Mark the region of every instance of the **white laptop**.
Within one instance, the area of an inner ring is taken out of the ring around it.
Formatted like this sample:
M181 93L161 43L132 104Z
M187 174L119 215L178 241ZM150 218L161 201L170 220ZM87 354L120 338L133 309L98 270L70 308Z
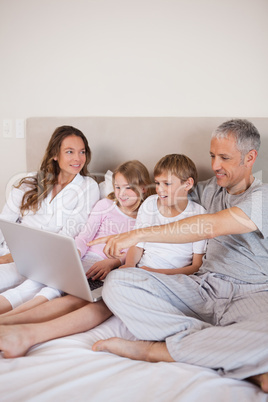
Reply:
M42 283L46 285L63 291L89 301L94 302L101 299L102 286L103 282L88 280L85 274L82 263L73 238L62 235L28 227L22 224L14 223L0 219L0 228L2 231L18 270L23 276ZM95 286L97 289L92 290Z

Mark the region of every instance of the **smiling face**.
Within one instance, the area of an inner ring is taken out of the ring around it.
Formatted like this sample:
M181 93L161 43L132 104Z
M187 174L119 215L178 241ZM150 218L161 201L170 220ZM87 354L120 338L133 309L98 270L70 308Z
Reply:
M229 193L234 194L238 194L245 191L251 184L253 180L251 173L251 169L256 157L256 151L254 150L250 151L243 159L241 153L237 148L235 138L230 134L227 138L212 138L210 151L212 168L215 173L217 180L217 184L222 187L226 188Z
M85 147L83 140L79 137L75 135L70 135L63 140L61 144L59 154L53 159L57 161L60 168L60 174L64 181L69 181L73 179L81 170L86 162Z
M156 191L158 195L158 204L160 212L165 216L171 215L175 216L184 210L188 203L187 199L187 195L189 190L192 186L192 179L189 178L189 181L183 182L176 176L167 171L155 177Z
M120 173L116 173L115 175L114 182L114 190L115 196L122 210L126 212L130 212L136 210L140 202L141 197L133 190L128 182L124 176Z

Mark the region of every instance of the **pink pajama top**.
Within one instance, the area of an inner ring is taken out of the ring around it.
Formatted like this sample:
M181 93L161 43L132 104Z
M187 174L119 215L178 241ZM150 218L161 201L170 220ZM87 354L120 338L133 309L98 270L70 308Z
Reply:
M89 251L97 254L104 259L107 258L103 252L104 244L100 244L89 247L85 244L92 240L109 235L117 234L133 230L136 220L126 215L119 209L114 201L105 198L97 202L92 210L84 227L75 239L76 245L81 254L81 259Z

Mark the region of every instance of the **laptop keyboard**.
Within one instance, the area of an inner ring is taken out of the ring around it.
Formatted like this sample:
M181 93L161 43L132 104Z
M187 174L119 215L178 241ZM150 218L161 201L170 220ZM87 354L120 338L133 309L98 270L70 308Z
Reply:
M90 289L92 290L96 289L102 286L103 286L103 281L99 280L93 280L90 278L87 279Z

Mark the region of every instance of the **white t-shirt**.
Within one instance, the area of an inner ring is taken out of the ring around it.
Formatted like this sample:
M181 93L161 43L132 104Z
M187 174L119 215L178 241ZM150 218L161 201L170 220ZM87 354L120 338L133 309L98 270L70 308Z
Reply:
M192 258L194 253L199 254L204 254L206 249L206 240L196 242L181 244L159 243L148 242L138 243L137 246L143 248L144 252L138 266L147 266L151 268L178 268L187 266L192 263ZM136 221L135 228L142 228L152 226L163 225L189 217L195 215L207 213L202 206L188 199L188 204L185 210L177 216L169 218L162 215L158 210L157 203L158 195L152 195L146 199L140 207Z

